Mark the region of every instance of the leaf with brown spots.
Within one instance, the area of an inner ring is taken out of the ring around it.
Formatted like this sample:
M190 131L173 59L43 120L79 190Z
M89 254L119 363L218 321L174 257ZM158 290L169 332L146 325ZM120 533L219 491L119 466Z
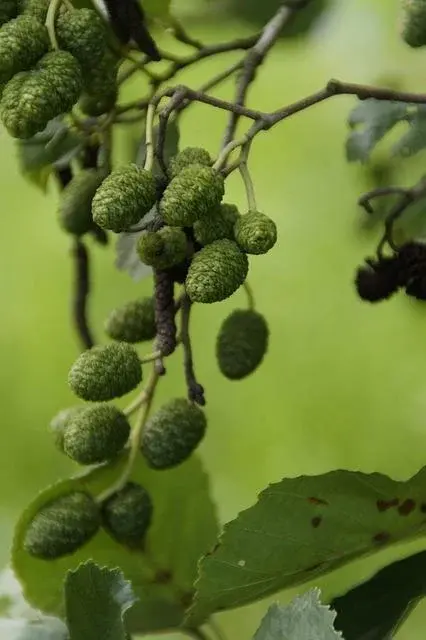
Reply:
M413 538L426 531L426 519L423 507L426 503L426 468L407 482L397 482L383 475L341 471L335 471L323 475L282 480L263 491L255 505L239 514L237 518L226 525L217 548L201 560L199 567L199 576L195 586L197 592L186 622L192 627L216 611L235 608L304 582L344 565L355 559L394 543Z

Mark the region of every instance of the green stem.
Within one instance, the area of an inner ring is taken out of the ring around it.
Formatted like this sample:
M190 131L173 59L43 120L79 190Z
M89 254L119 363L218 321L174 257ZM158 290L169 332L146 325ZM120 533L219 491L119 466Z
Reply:
M70 10L74 8L70 0L50 0L45 23L49 36L50 41L53 49L58 50L59 46L56 35L55 28L56 16L62 2L65 2Z
M154 104L149 104L147 111L146 122L146 156L144 168L145 170L149 171L152 169L154 161L154 148L153 133L155 110L156 108Z
M247 162L243 161L239 166L239 170L243 179L247 197L248 207L249 211L256 211L257 209L256 199L255 195L254 186L248 167Z
M142 357L140 359L141 364L144 364L152 362L156 360L161 356L161 352L157 350L157 351Z
M254 294L252 288L248 282L249 281L245 281L243 286L247 297L248 307L250 311L254 311L255 309L255 301Z
M148 419L154 395L159 378L159 376L154 365L146 387L144 391L144 396L139 399L142 405L138 419L132 431L130 439L130 450L126 466L123 472L119 478L113 485L103 492L97 498L97 502L101 503L114 494L122 489L127 483L131 476L140 451L140 443L142 434L145 426Z

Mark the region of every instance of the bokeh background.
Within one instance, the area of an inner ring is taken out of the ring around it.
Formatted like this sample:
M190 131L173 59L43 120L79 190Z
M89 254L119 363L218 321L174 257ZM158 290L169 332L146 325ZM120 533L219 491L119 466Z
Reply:
M250 162L260 207L278 222L280 243L269 255L252 260L251 279L259 309L267 315L271 329L270 353L258 373L238 384L221 378L214 357L215 335L224 316L245 301L241 292L222 304L195 309L193 328L198 374L208 390L209 433L199 452L209 473L221 520L226 521L254 502L259 490L285 476L322 473L335 468L382 472L400 480L410 477L426 462L426 307L400 297L373 308L357 300L352 283L355 268L373 249L380 229L366 230L355 200L369 186L364 168L345 163L346 116L356 101L342 96L329 101L285 122L255 141ZM72 471L73 465L56 452L46 427L54 412L73 401L66 383L67 371L79 351L70 320L70 291L72 284L69 239L59 230L55 212L57 194L53 183L45 196L20 176L12 141L0 130L1 233L0 238L0 287L2 302L0 341L0 386L2 437L0 452L0 564L6 564L15 519L37 490ZM309 37L279 42L250 93L250 105L263 110L274 109L320 88L331 77L357 82L396 81L404 88L422 90L426 52L409 50L397 36L398 1L333 0ZM252 32L264 3L176 0L175 7L192 33L209 42ZM114 268L114 247L107 250L94 247L93 282L90 316L99 338L104 318L111 308L150 289L149 279L137 284ZM193 106L182 120L182 144L204 144L213 154L218 151L226 118L209 107ZM357 563L317 582L327 597L366 577L385 562L426 546L426 541L395 548L374 558ZM265 602L218 617L229 638L249 639L265 609ZM160 387L158 401L183 392L180 356L175 356ZM185 74L185 81L197 86L240 54L232 54L202 64ZM398 640L425 638L426 605L421 604L398 634ZM422 170L422 156L401 166L401 182L416 182ZM139 132L136 127L116 137L117 157L123 159L129 151L129 138ZM238 177L231 177L227 198L245 206L244 194ZM217 94L231 98L234 86L230 81ZM285 601L297 592L285 592L272 600ZM134 96L140 88L135 83L127 91Z

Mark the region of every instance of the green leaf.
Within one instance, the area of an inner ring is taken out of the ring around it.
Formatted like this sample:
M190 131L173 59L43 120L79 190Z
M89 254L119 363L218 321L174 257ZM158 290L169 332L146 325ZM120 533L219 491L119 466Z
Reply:
M39 616L38 620L0 619L0 637L9 640L68 640L69 636L65 625L61 621L56 618Z
M337 612L336 627L342 630L347 640L381 640L394 637L396 631L422 597L426 596L426 550L392 564L380 571L368 581L356 587L344 595L335 599L331 605Z
M348 124L353 130L349 135L346 144L346 154L349 162L359 161L364 162L369 158L370 154L378 142L399 122L406 119L409 107L409 105L397 102L392 102L380 101L373 99L361 101L350 114L348 120Z
M303 595L294 599L288 606L282 606L275 604L270 607L254 637L253 640L305 640L309 639L322 640L342 640L342 635L334 629L336 614L328 607L321 604L319 589L312 589Z
M124 470L125 456L111 464L101 467L74 478L57 483L40 494L26 509L16 526L12 554L13 568L23 587L24 594L30 604L46 613L65 617L62 584L66 571L75 569L80 563L91 559L99 565L113 568L120 567L126 579L131 582L138 601L128 613L127 621L133 631L145 633L179 626L183 620L184 610L191 601L198 560L214 543L217 533L217 525L214 507L209 496L208 480L197 457L193 457L177 468L160 472L149 469L141 458L132 476L133 480L143 485L151 495L154 506L153 522L146 538L144 552L130 550L119 544L103 530L75 554L52 562L40 560L31 556L24 550L23 541L28 524L44 503L70 490L85 490L97 495L113 483Z
M71 640L123 640L127 637L123 619L125 612L132 607L136 600L130 582L126 581L120 569L111 569L97 566L93 561L88 561L66 575L64 586L66 609L66 617Z
M227 524L213 552L205 556L200 564L196 598L188 616L188 624L193 627L211 613L247 604L288 587L300 584L392 543L412 538L424 533L426 528L426 467L407 482L398 482L380 474L366 474L344 471L334 471L323 475L285 479L261 492L258 502Z
M393 147L392 150L393 154L398 156L407 157L413 156L423 150L426 146L426 107L421 105L416 108L415 113L411 114L407 119L409 126L408 130Z
M82 149L82 139L76 132L72 131L59 119L55 119L50 122L44 131L27 140L20 140L16 143L20 168L23 175L32 182L44 190L46 189L48 179L52 170L55 165L60 166L68 164Z

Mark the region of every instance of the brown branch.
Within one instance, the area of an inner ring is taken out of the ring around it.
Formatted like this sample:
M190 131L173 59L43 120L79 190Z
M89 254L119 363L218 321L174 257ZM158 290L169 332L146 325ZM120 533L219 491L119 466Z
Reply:
M358 199L358 204L364 208L366 212L370 214L374 214L374 209L371 202L379 198L384 197L392 195L403 195L406 193L406 189L396 186L388 186L386 187L381 187L375 188L364 194Z
M244 60L242 72L238 84L234 104L237 106L243 106L246 100L249 88L255 78L257 69L263 62L266 56L275 43L284 27L291 22L298 12L307 6L313 0L296 0L290 7L287 3L283 3L271 20L266 24L258 40L249 51ZM224 148L234 137L240 115L237 111L233 110L230 117L225 133L222 148Z
M195 374L192 351L192 347L189 328L191 310L192 304L187 294L183 294L181 298L181 323L180 340L182 344L184 352L184 368L189 400L198 404L204 407L206 403L203 386L198 382Z
M75 275L73 305L73 314L75 326L82 345L84 349L90 349L95 344L88 324L87 315L87 303L90 290L89 256L85 245L80 238L76 238L72 250L72 254L75 267Z

